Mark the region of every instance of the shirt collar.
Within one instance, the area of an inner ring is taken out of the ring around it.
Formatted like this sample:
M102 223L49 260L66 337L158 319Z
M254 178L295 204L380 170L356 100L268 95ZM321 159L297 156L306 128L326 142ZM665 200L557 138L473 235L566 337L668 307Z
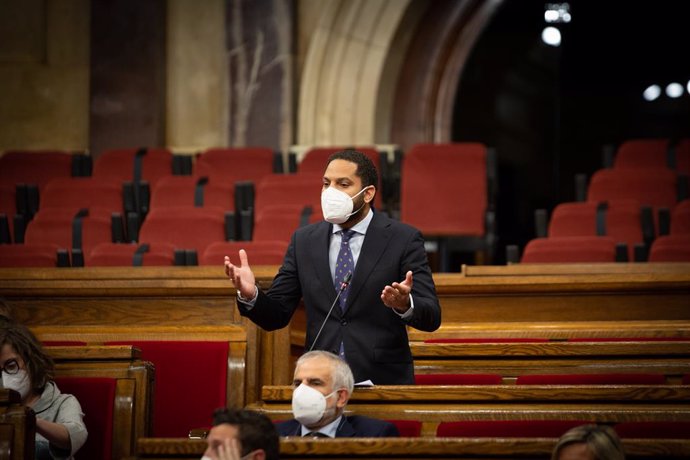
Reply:
M343 420L343 415L341 415L332 422L322 427L317 430L311 430L307 428L303 425L300 425L301 429L301 437L311 432L319 432L324 434L332 438L336 438L337 431L340 425Z
M359 222L350 229L356 233L366 235L367 230L373 218L374 211L370 208L366 216ZM332 233L336 233L343 230L342 226L338 224L333 224Z

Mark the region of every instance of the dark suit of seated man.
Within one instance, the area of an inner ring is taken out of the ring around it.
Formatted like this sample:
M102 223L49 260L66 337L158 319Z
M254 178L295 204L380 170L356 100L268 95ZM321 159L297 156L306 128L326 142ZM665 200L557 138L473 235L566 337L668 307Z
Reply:
M352 372L348 365L343 359L332 353L318 350L306 353L299 358L296 364L293 383L295 387L292 400L292 408L295 419L275 424L280 436L350 437L398 437L399 433L395 425L389 422L356 415L346 417L343 413L354 387L354 380Z

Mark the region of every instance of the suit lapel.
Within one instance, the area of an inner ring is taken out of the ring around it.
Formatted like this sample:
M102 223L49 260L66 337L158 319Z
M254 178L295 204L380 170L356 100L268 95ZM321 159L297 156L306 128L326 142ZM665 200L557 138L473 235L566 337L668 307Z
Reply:
M353 437L357 435L354 429L347 418L343 414L343 418L336 432L336 438L347 437Z
M367 230L349 290L347 302L347 309L354 304L361 290L369 276L383 254L389 242L390 234L387 229L390 225L386 218L378 213L374 213L373 218ZM379 289L383 289L382 285Z

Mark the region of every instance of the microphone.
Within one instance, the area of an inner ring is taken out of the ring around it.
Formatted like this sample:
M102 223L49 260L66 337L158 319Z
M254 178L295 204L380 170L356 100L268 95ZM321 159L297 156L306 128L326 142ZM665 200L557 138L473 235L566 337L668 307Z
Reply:
M331 314L334 307L338 301L342 293L349 284L352 277L352 272L348 272L342 282L339 290L336 297L329 310L311 346L308 351L312 351L323 329Z

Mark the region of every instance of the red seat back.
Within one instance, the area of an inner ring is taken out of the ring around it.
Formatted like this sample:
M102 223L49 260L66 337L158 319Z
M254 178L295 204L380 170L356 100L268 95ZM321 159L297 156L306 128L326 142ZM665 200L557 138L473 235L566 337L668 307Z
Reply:
M538 238L530 240L525 247L521 260L522 263L577 263L616 262L616 241L609 237L597 236L579 236L577 237L560 237Z
M245 148L217 148L209 149L197 157L195 167L195 177L208 177L213 181L217 180L232 186L238 181L252 181L255 185L259 183L263 177L273 173L273 152L270 148L262 147L249 147Z
M225 241L226 237L224 210L210 207L199 208L193 207L165 207L161 208L151 209L140 229L139 241L151 243L165 243L174 245L176 249L194 249L201 255L208 245L214 242Z
M615 425L615 429L620 438L638 438L677 439L690 439L690 422L674 421L655 421L653 422L623 422Z
M57 267L57 251L60 247L56 244L50 243L27 243L23 244L8 245L6 244L0 245L0 267Z
M387 420L395 425L398 430L400 437L419 437L421 434L422 423L420 421L410 420Z
M416 145L405 155L402 168L401 189L401 220L417 228L425 235L442 236L483 236L485 232L485 215L488 204L487 147L477 143L465 143L463 144L424 144Z
M94 178L110 178L119 182L130 181L134 180L135 157L139 149L135 148L128 148L124 149L113 149L102 152L96 159L93 166L93 174ZM148 181L152 189L159 179L166 176L172 175L173 171L172 165L173 161L172 153L168 149L160 148L147 148L145 153L142 158L140 176L142 181Z
M671 219L671 224L670 233L674 235L679 234L690 235L690 199L685 199L677 204L672 210Z
M210 244L201 256L199 262L200 265L209 265L222 266L224 262L224 257L229 256L232 263L239 264L239 250L244 248L247 253L249 263L251 266L262 265L281 265L288 247L288 242L284 241L237 241L235 242L219 242Z
M136 346L141 349L143 360L152 362L155 368L155 382L153 416L153 437L186 437L190 429L210 424L213 410L226 405L228 349L228 342L172 341L115 341L105 343L114 345L123 344Z
M37 185L41 192L46 184L53 179L60 177L71 177L71 169L72 155L66 152L60 151L49 151L9 151L0 157L0 183L13 185L20 183Z
M97 244L86 256L85 266L133 266L134 257L136 252L144 243L122 244L124 243L106 243ZM174 246L166 243L152 243L148 245L148 250L142 253L142 266L170 266L174 265Z
M625 142L619 146L614 159L614 168L668 168L668 153L669 139L633 139Z
M150 206L151 210L163 207L176 207L181 206L196 207L195 198L200 177L196 176L168 176L160 179L152 191ZM233 211L235 207L235 203L234 184L230 182L224 182L217 179L209 179L207 183L200 187L202 191L203 204L198 207L217 207L227 211Z
M93 459L102 459L107 460L112 458L112 446L113 440L115 396L117 382L115 378L80 377L59 377L54 380L62 393L71 394L77 398L84 414L84 420L88 433L88 437L85 443L75 456L76 458Z
M649 258L649 262L690 262L690 235L678 234L680 235L667 235L658 237L653 242L650 251Z

